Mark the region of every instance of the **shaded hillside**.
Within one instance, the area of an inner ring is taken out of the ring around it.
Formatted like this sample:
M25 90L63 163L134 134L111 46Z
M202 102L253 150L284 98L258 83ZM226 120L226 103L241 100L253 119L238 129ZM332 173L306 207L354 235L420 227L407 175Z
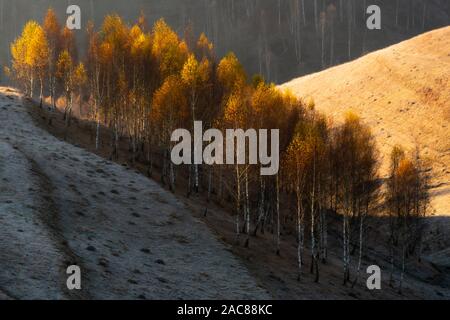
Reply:
M213 235L203 223L193 217L191 211L173 195L154 182L126 167L105 160L89 152L57 139L34 124L29 106L23 103L21 94L11 88L0 88L0 299L11 297L15 299L258 299L266 299L270 297L257 283L244 265L229 252L228 248ZM66 286L66 268L74 263L82 269L82 290L69 291Z
M370 54L355 61L314 74L293 80L282 86L303 97L313 97L318 109L339 120L347 110L352 109L361 115L366 123L372 127L383 157L383 174L386 173L389 152L396 143L412 150L418 145L424 158L430 161L433 169L432 204L436 215L450 215L450 52L450 27L433 31L385 49Z
M434 0L430 1L418 0L378 0L369 2L361 0L219 0L151 0L73 0L70 4L79 4L82 10L82 22L84 28L88 19L93 19L98 25L106 14L114 12L118 13L130 22L134 21L142 10L148 18L149 25L162 16L181 34L190 22L193 26L195 35L204 31L217 47L218 55L222 56L230 50L235 52L246 68L249 74L261 73L269 80L280 83L296 76L317 71L359 57L364 53L372 51L400 41L428 30L447 25L450 20L450 6L448 0ZM0 0L0 65L9 63L9 45L19 34L26 21L32 18L41 21L48 7L55 7L62 21L65 17L65 11L69 2L57 0ZM365 26L367 17L365 10L368 4L378 4L382 10L382 31L369 31ZM78 40L83 43L84 32L78 32ZM320 13L324 11L323 20Z

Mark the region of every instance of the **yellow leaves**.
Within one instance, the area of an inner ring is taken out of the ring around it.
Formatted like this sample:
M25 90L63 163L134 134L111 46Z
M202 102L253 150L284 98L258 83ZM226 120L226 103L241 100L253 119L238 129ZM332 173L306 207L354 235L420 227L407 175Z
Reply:
M87 73L85 67L83 63L79 63L75 69L74 76L74 80L77 85L81 86L87 82Z
M153 97L153 107L152 111L154 120L161 126L164 121L170 126L174 125L174 122L177 122L187 118L188 112L187 101L183 83L179 77L175 76L169 76L164 82L162 86L156 91Z
M154 41L152 50L156 56L163 55L168 48L172 46L178 46L179 40L177 35L166 23L164 19L159 19L155 24L153 28L153 32L152 33Z
M205 34L206 33L201 33L201 34L197 43L198 48L209 51L210 52L212 51L214 47L213 45L208 39Z
M238 91L231 94L228 98L225 108L224 117L225 122L229 123L235 128L240 128L245 122L245 117L243 113L245 106L244 107L245 100L244 102L245 97Z
M161 74L163 78L176 74L180 71L183 66L184 62L187 57L187 45L179 40L178 35L165 23L164 19L160 19L155 23L152 34L153 41L152 50L152 54L158 59Z
M76 46L74 32L66 27L64 27L61 37L62 41L62 48L66 50L70 53L72 57L76 57Z
M17 66L21 65L25 65L26 61L25 63L27 53L27 49L26 42L23 36L14 41L14 42L11 46L11 54L13 58L13 63Z
M416 171L416 169L413 163L408 159L402 159L399 164L396 174L400 181L404 179L404 182L408 182L405 180L410 180L414 178Z
M152 49L152 40L150 34L145 34L139 25L135 25L131 28L129 38L130 46L130 50L131 56L135 59L141 59L150 54Z
M112 15L109 15L105 17L101 30L101 33L103 37L104 41L108 42L112 45L117 47L118 50L122 46L127 42L128 34L128 29L121 18L121 17L116 14Z
M185 63L181 72L181 77L184 83L189 87L194 88L205 84L209 81L211 69L209 61L207 59L203 59L201 63L198 62L193 54L191 54Z
M112 60L113 53L113 49L110 43L104 42L100 44L99 53L100 59L104 64L108 64L109 63L107 62Z
M29 21L25 26L21 36L17 39L14 42L11 46L11 52L13 60L13 67L16 73L17 79L33 78L34 74L42 75L46 66L48 65L49 57L49 51L48 42L44 31L38 23L34 21Z
M359 125L361 121L361 120L358 114L351 110L347 110L344 117L344 120L347 125Z
M130 38L133 39L133 40L138 38L143 35L143 33L141 29L138 25L134 25L130 30L129 35L130 33Z
M220 82L225 89L228 94L234 90L244 86L246 81L246 76L243 68L234 53L230 53L222 59L219 64L217 70L218 77Z
M58 59L57 66L57 75L61 80L66 81L69 79L73 69L73 62L71 57L68 51L64 50L60 55Z
M37 68L42 68L46 66L48 62L49 50L47 39L43 29L39 25L34 32L35 32L29 44L28 52L27 57L27 62L28 64Z
M201 33L201 34L197 42L197 48L202 58L206 58L210 60L214 60L214 46L209 40L204 33Z
M182 70L181 73L181 77L184 83L189 84L195 84L197 81L199 77L199 64L194 55L192 53L184 65Z
M10 68L8 66L4 66L4 70L3 70L5 75L8 77L11 77L12 76L12 72Z
M418 177L419 172L416 166L410 158L406 154L404 150L401 146L397 145L393 147L391 154L391 174L395 179L399 187L405 186L413 184Z
M286 127L285 126L284 120L287 115L287 105L280 90L272 84L261 83L253 92L251 99L251 106L253 111L260 121L259 126L265 128L273 128L273 129Z
M390 157L391 163L391 170L395 171L398 167L401 160L402 161L405 157L405 152L403 148L399 145L395 145L392 150L391 153Z
M308 97L310 98L307 98L305 102L307 110L314 111L315 109L315 102L313 98L312 97Z
M212 70L211 64L209 60L206 58L204 58L201 62L200 66L199 67L200 79L202 83L205 83L209 81L211 76Z

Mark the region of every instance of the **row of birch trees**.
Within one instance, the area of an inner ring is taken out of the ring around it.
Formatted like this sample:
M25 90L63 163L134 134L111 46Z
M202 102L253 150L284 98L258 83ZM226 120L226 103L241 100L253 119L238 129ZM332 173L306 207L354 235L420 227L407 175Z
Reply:
M393 150L390 178L383 192L378 171L379 158L373 134L357 115L348 113L342 123L336 124L315 110L314 102L303 100L266 82L262 76L249 77L233 52L218 60L213 45L203 33L196 39L189 27L182 38L161 19L150 28L142 14L134 25L128 25L117 15L107 15L98 31L91 22L86 29L87 45L84 56L80 59L73 32L60 26L54 11L50 8L42 26L33 20L27 23L21 36L11 45L12 61L11 73L27 95L33 98L37 89L42 107L45 95L50 97L50 108L57 108L57 99L62 97L66 127L71 125L72 110L76 101L92 124L91 133L97 149L106 145L110 150L112 160L125 156L132 163L139 162L146 165L150 176L157 170L162 182L173 192L185 190L187 196L203 196L232 211L235 223L236 244L251 248L252 242L268 233L273 235L274 254L281 255L288 248L282 244L292 231L296 236L298 280L305 276L304 264L308 263L315 280L320 281L320 265L328 262L330 217L340 220L340 236L332 238L342 247L343 283L356 285L362 269L368 218L379 212L380 203L384 202L390 225L389 246L392 266L401 264L401 280L405 271L407 259L420 247L422 222L427 210L427 184L418 155L410 159L399 146ZM195 121L203 121L204 130L214 128L223 132L227 129L280 129L280 170L275 176L262 176L258 164L239 164L231 165L199 164L175 166L169 157L174 144L170 138L174 129L185 128L193 134ZM107 133L108 141L102 140L101 128ZM401 261L393 261L400 251Z

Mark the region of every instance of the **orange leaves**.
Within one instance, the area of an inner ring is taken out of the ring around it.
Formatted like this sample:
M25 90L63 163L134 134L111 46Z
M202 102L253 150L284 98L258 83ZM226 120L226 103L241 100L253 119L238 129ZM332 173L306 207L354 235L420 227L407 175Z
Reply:
M83 63L79 63L76 68L74 74L74 80L77 85L80 86L84 85L87 81L87 73L85 67Z
M240 91L236 91L231 94L228 98L225 105L224 116L224 120L227 125L233 128L245 128L247 125L248 117L246 117L246 111L248 111L248 104L245 95Z
M49 8L46 15L44 19L43 27L47 34L59 34L61 27L56 15L55 11L51 8Z
M75 38L73 31L69 29L66 26L62 31L61 37L62 45L63 50L67 50L73 59L77 59L77 50Z
M64 50L60 55L58 59L57 66L57 77L66 83L71 82L72 78L73 66L73 61L68 50Z
M210 78L211 68L209 61L207 59L203 59L201 63L198 62L193 54L191 54L188 59L185 63L181 72L181 78L185 84L189 87L196 87L204 85L208 82Z
M178 119L182 120L187 118L188 111L187 110L187 101L183 84L178 77L174 76L169 76L165 81L161 87L155 92L153 99L153 106L156 118L155 120L160 121L164 121L165 118Z
M156 91L153 97L152 104L151 120L152 120L154 126L160 134L161 138L160 142L166 145L170 143L170 138L172 131L178 128L186 126L189 112L185 89L183 84L179 77L175 76L169 76L164 82L162 86Z
M399 146L395 146L392 151L391 156L391 170L387 185L386 198L386 203L391 217L399 219L402 218L400 222L406 229L402 235L404 238L403 240L407 242L409 237L414 236L414 230L411 218L418 218L426 215L427 211L429 198L428 183L428 176L422 168L418 153L414 155L406 155L403 149ZM391 232L397 232L395 229Z
M153 43L153 48L152 48L154 55L159 56L163 56L165 51L170 50L170 47L177 47L179 43L179 39L177 34L167 25L164 19L159 19L155 24L152 31L152 35L154 40Z
M123 50L126 48L128 40L129 31L127 27L124 23L120 16L116 15L109 15L105 17L101 30L102 37L104 41L109 43L118 50Z
M400 163L398 168L395 173L401 185L404 184L408 184L412 182L416 179L417 170L414 164L408 159L403 159Z
M197 48L199 52L200 57L202 58L206 58L211 61L214 60L214 46L209 40L204 33L201 33L201 34L197 42Z
M234 53L230 53L222 59L219 64L217 69L218 77L220 82L224 88L226 94L230 94L231 92L240 88L244 87L246 80L246 76L243 68Z
M181 77L184 83L195 86L196 83L201 81L200 80L199 68L199 64L198 62L193 54L191 54L186 62L183 67L183 68L181 72Z
M185 43L181 42L177 34L165 23L164 19L161 19L155 23L152 34L153 40L152 52L158 61L161 75L163 79L171 75L177 74L181 70L186 59L187 59L188 53L187 45Z
M407 189L414 185L415 181L419 178L419 171L415 163L410 159L406 155L403 149L399 146L395 146L391 153L391 178L395 180L396 187L398 192L407 192Z
M51 54L53 59L56 59L59 54L59 51L61 48L62 43L61 26L57 18L56 14L54 10L50 8L48 10L44 20L43 27L47 38L49 42L49 46Z
M147 56L147 54L151 52L151 40L150 36L143 33L139 26L135 25L130 29L130 50L131 56L134 61L138 61L143 58Z

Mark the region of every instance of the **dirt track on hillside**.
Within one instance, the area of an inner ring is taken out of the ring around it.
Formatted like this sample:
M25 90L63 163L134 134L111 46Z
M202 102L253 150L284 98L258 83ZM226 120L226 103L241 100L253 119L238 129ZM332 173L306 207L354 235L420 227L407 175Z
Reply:
M203 223L193 217L187 208L179 200L152 181L129 168L112 163L81 149L61 141L35 126L18 93L10 89L0 87L0 298L31 299L203 299L269 298L267 292L258 285L245 268L229 251L225 245L217 240ZM65 286L67 265L78 264L82 270L82 291L68 291Z

